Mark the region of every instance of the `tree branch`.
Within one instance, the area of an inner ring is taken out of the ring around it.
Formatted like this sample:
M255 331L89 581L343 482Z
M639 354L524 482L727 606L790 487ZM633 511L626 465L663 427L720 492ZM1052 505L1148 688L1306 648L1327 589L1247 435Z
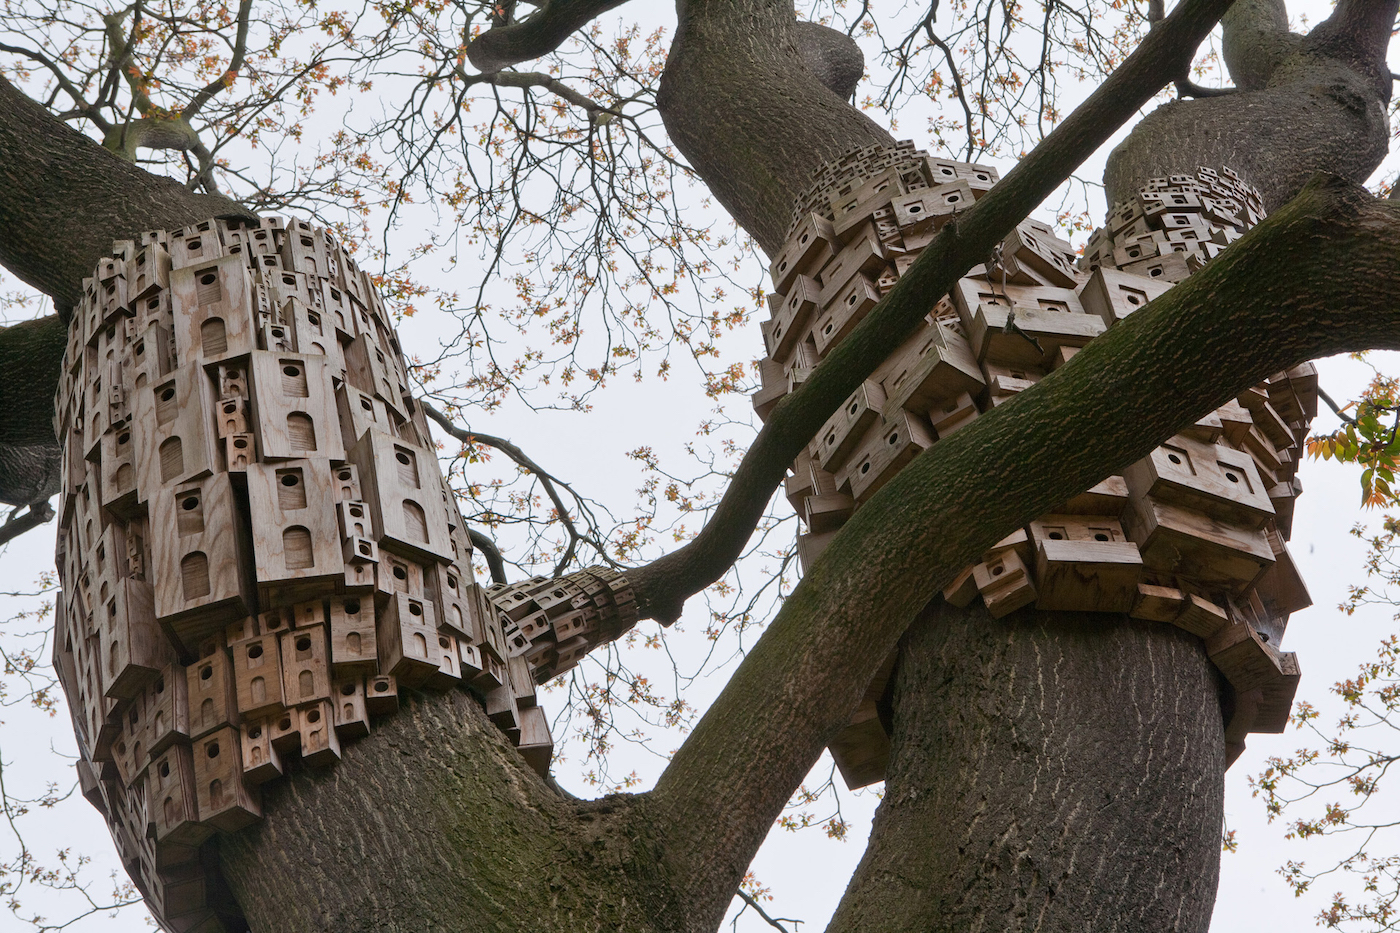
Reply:
M741 888L736 895L750 908L756 911L761 918L772 927L784 933L792 933L782 925L781 921L788 918L775 919L768 914L754 897ZM798 922L789 920L788 922Z
M1307 37L1307 47L1310 52L1340 61L1369 78L1377 94L1388 101L1391 93L1390 71L1386 63L1386 55L1393 33L1400 4L1397 0L1338 0L1331 16L1318 25Z
M833 350L798 390L779 403L737 469L728 489L701 532L684 547L628 574L636 590L642 615L668 624L679 617L685 599L722 577L741 551L787 467L842 402L921 323L937 295L947 294L966 271L981 261L1024 218L1191 59L1195 49L1229 5L1229 0L1188 0L1148 34L1138 49L1078 108L971 209L949 224L853 333Z
M1103 179L1109 204L1132 196L1147 179L1171 173L1181 166L1231 167L1261 191L1266 208L1272 210L1289 201L1316 171L1332 171L1362 183L1386 155L1390 133L1386 110L1391 88L1383 57L1364 51L1368 44L1361 33L1392 21L1400 0L1375 0L1362 24L1354 16L1343 31L1330 18L1307 37L1287 33L1283 0L1239 0L1223 19L1226 61L1238 93L1170 103L1146 117L1108 159Z
M234 45L229 65L224 75L210 83L197 94L181 112L181 117L187 121L193 118L214 96L231 86L235 77L243 66L246 54L246 42L251 19L252 0L241 0L236 17L237 28Z
M622 4L627 0L547 0L540 9L524 21L491 28L474 39L467 47L467 55L472 64L482 72L494 72L521 62L541 57L555 50L574 32L601 14Z
M32 529L47 523L54 518L55 512L46 499L28 505L21 514L21 508L14 509L0 528L0 545L6 544L14 538Z
M1353 425L1357 424L1355 419L1347 415L1344 411L1322 387L1318 385L1317 392L1318 396L1333 412L1339 419L1346 423Z
M832 736L845 725L876 669L913 617L964 565L1010 530L1151 451L1178 428L1268 375L1312 357L1400 344L1400 207L1335 176L1322 176L1203 270L1109 331L1040 383L920 455L853 516L815 563L662 775L650 800L672 878L684 878L694 930L712 929L774 819Z
M579 531L557 488L562 482L540 466L519 447L506 439L465 429L457 425L448 417L426 401L419 400L425 414L450 435L465 445L483 444L499 450L519 466L537 477L555 508L555 512L569 539L564 553L555 564L554 575L560 576L575 558L578 543L587 543L601 555L606 557L606 546L595 537L584 534Z
M797 23L791 0L690 0L678 6L679 23L657 91L657 105L672 141L724 207L770 257L780 249L791 220L792 207L819 166L859 146L894 146L893 137L810 69L806 56L810 29Z
M553 76L540 72L511 72L501 71L489 75L489 83L499 87L512 87L525 89L537 87L547 90L569 103L585 111L591 115L604 112L616 114L616 111L606 107L577 91ZM462 78L471 80L465 72L461 72Z
M110 252L112 242L147 229L177 229L215 215L255 216L227 198L195 194L171 179L158 177L125 162L81 134L61 124L4 78L0 78L0 227L6 232L0 239L0 264L30 285L52 297L61 313L79 299L83 277L89 276L98 259Z
M468 533L473 547L480 551L487 563L493 584L509 584L502 556L494 539L473 528L469 528Z

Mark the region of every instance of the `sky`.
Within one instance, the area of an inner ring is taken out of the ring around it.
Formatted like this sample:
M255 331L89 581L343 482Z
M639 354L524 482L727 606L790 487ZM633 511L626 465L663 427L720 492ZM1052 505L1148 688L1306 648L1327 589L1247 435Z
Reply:
M1326 722L1338 716L1327 690L1371 656L1380 638L1394 630L1391 612L1380 606L1347 617L1336 609L1349 584L1361 580L1365 546L1349 532L1356 523L1378 522L1379 515L1360 511L1357 469L1331 463L1307 461L1300 473L1306 492L1299 502L1290 548L1308 584L1315 605L1293 616L1283 647L1298 653L1304 677L1297 696L1318 705ZM696 443L695 426L710 410L688 381L632 385L622 380L601 397L590 415L528 411L514 404L473 424L477 429L505 435L567 475L595 497L627 506L641 480L625 451L646 443L674 457L688 443ZM1253 736L1246 752L1225 777L1227 826L1236 831L1240 851L1223 855L1220 889L1212 930L1307 929L1332 889L1326 885L1307 897L1295 900L1276 873L1285 860L1300 858L1322 864L1326 846L1288 842L1281 826L1268 824L1259 801L1251 797L1248 777L1264 769L1268 756L1290 753L1302 739L1292 732L1281 736ZM775 828L752 870L773 895L764 905L771 915L801 919L803 931L822 929L860 855L878 799L878 789L839 796L841 813L852 825L846 841L828 840L818 828L795 833ZM0 778L12 798L42 794L49 782L66 788L72 780L63 757L74 754L65 714L49 717L18 704L0 710ZM63 848L93 858L85 871L99 891L116 864L104 823L77 795L50 810L31 812L19 821L26 843L47 863ZM22 592L52 565L53 527L31 531L0 552L0 590ZM1371 372L1355 360L1336 359L1319 361L1322 384L1338 400L1355 394ZM645 786L660 771L665 749L663 739L619 752L619 770L636 769ZM0 596L0 646L10 650L19 632L42 623L10 618L37 602L21 596ZM139 910L126 910L115 918L99 913L68 928L126 933L149 928ZM57 900L25 888L20 895L26 905L55 917L80 911L72 894ZM696 678L686 696L699 709L723 686L722 673ZM705 622L694 601L675 644L694 651ZM404 346L426 345L437 338L432 321L419 318L404 327ZM577 753L557 769L561 780L577 793L594 793L578 778ZM733 925L741 933L772 929L750 912ZM1289 10L1319 19L1327 4L1293 2ZM16 844L0 825L0 861L14 858ZM756 349L762 345L755 325L731 342ZM1400 372L1400 359L1377 354L1378 366ZM921 140L912 119L899 135ZM811 782L820 783L831 766L824 759ZM1323 414L1314 427L1326 431L1336 423ZM547 706L556 709L563 699L556 694L543 698ZM1098 165L1091 162L1079 174L1097 178Z

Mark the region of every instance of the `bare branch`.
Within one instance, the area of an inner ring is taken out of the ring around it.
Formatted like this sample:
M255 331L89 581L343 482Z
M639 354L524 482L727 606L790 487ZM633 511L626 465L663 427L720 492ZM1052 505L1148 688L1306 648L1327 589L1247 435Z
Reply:
M738 897L750 908L757 912L764 921L774 928L785 933L792 933L779 921L784 920L795 925L800 922L786 918L773 918L768 914L754 897L741 888L736 892Z
M1325 402L1338 418L1347 423L1353 425L1357 424L1356 420L1344 412L1344 411L1320 385L1317 389L1318 397Z
M54 518L55 512L46 499L29 505L22 513L20 509L14 509L0 528L0 546L23 533L47 523Z
M217 94L231 86L232 82L243 66L246 54L248 32L251 19L252 0L241 0L236 18L237 28L231 59L224 75L209 84L197 94L183 110L181 116L187 121L191 119Z
M539 72L512 72L502 71L491 74L488 79L490 83L500 87L533 88L537 87L547 90L571 104L591 114L606 113L617 115L618 111L605 107L575 90L553 76ZM472 77L459 69L459 73L462 78L470 81Z
M501 553L494 539L473 528L469 528L468 533L474 548L480 551L487 563L493 583L502 584L509 583Z
M594 536L580 532L556 486L566 485L540 466L519 447L506 439L465 429L457 425L448 417L429 403L419 400L425 413L446 432L465 445L483 444L500 451L522 468L533 474L539 479L555 509L556 518L564 528L569 540L564 552L555 564L554 575L560 576L575 558L578 543L587 543L606 559L606 546Z
M622 4L627 0L547 0L539 10L523 21L493 27L476 38L467 46L467 57L482 72L495 72L520 62L538 58L553 51L573 33L601 14Z

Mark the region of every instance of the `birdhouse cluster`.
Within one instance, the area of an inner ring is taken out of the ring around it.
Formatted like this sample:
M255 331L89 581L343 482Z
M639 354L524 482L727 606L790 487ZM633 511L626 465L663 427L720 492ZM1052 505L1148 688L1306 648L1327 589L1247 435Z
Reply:
M1197 635L1234 690L1225 730L1231 761L1242 750L1246 733L1283 730L1300 673L1295 655L1277 650L1290 613L1311 603L1286 546L1297 493L1296 463L1317 403L1317 373L1306 364L1276 374L1181 432L1148 456L999 542L948 586L943 597L959 607L980 599L994 618L1023 609L1118 613L1177 626ZM891 354L829 419L789 470L785 494L807 529L798 539L798 558L808 567L854 511L921 451L1029 388L1096 337L1198 269L1263 216L1260 194L1231 171L1202 170L1153 180L1110 212L1107 227L1094 233L1082 257L1047 224L1025 220L949 294L933 303L920 330ZM897 149L861 149L828 166L803 196L788 238L772 263L771 319L762 325L767 352L753 406L763 418L870 312L941 228L991 187L998 175L986 166L933 159L902 143ZM855 788L884 778L889 741L878 711L894 658L870 687L850 726L829 744L846 783Z
M534 686L569 669L603 636L636 619L630 588L613 570L581 572L565 579L486 588L473 581L471 538L440 469L422 409L410 393L407 369L388 313L373 283L328 233L297 221L216 220L119 243L99 264L72 316L54 426L65 447L57 556L63 589L55 611L54 661L79 738L81 791L106 817L124 864L156 917L168 930L211 932L243 928L217 870L216 837L261 820L261 789L293 768L330 767L378 718L396 710L400 690L469 688L479 694L492 720L541 774L548 769L553 746Z

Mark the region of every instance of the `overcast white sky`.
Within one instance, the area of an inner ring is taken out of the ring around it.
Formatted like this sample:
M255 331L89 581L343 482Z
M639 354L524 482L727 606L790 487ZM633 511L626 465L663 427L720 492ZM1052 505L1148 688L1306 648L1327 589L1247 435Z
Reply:
M1356 469L1308 461L1301 471L1306 493L1300 501L1291 548L1314 597L1314 607L1293 616L1284 646L1299 653L1304 676L1298 695L1322 707L1324 721L1337 718L1326 688L1352 673L1394 625L1387 611L1373 609L1348 618L1335 610L1349 582L1360 580L1364 548L1348 532L1354 523L1378 521L1379 515L1360 513ZM709 405L686 379L635 386L624 380L598 399L592 414L529 413L513 405L473 426L510 437L590 494L626 508L640 482L635 464L622 453L644 442L673 456L695 437L694 426L708 414ZM1291 752L1299 740L1293 734L1252 737L1248 751L1227 776L1227 817L1238 834L1240 852L1225 856L1213 930L1306 929L1332 889L1295 901L1274 872L1288 858L1322 862L1321 846L1286 843L1279 827L1266 825L1260 803L1251 799L1245 776L1261 771L1266 756ZM772 889L771 914L803 920L803 930L821 930L860 855L878 797L870 792L841 795L842 812L854 824L847 842L828 841L815 829L796 834L775 830L753 866L761 881ZM72 755L73 745L65 715L50 719L18 705L0 714L0 763L7 792L20 797L40 792L48 780L67 785L71 778L60 755ZM42 860L67 847L93 857L98 879L116 865L104 823L77 797L53 810L24 817L25 837ZM32 531L0 553L1 590L19 591L52 566L52 526ZM1322 361L1322 384L1337 398L1349 397L1368 379L1368 370L1349 360ZM149 929L138 909L113 919L98 915L69 928L117 933ZM404 345L409 351L434 339L432 320L425 314L405 328ZM53 917L75 912L74 903L22 893L21 899ZM741 356L759 353L762 344L756 327L729 342ZM721 677L699 681L688 696L699 707L723 685ZM633 764L644 778L654 777L661 763L656 757L638 753ZM0 647L10 644L27 621L0 622ZM1320 19L1329 4L1292 2L1289 10ZM31 601L0 596L0 619L7 619ZM558 768L560 778L581 793L589 793L566 762ZM14 858L15 844L0 825L0 861ZM736 925L744 933L771 929L751 914ZM906 120L902 134L918 138L914 120ZM629 17L640 15L642 4L632 4L621 11ZM1088 165L1080 174L1097 178L1098 165ZM1387 357L1383 364L1400 372L1400 360ZM697 631L704 621L691 616L687 621ZM655 15L665 9L660 3L646 12ZM1331 426L1325 415L1316 427Z

